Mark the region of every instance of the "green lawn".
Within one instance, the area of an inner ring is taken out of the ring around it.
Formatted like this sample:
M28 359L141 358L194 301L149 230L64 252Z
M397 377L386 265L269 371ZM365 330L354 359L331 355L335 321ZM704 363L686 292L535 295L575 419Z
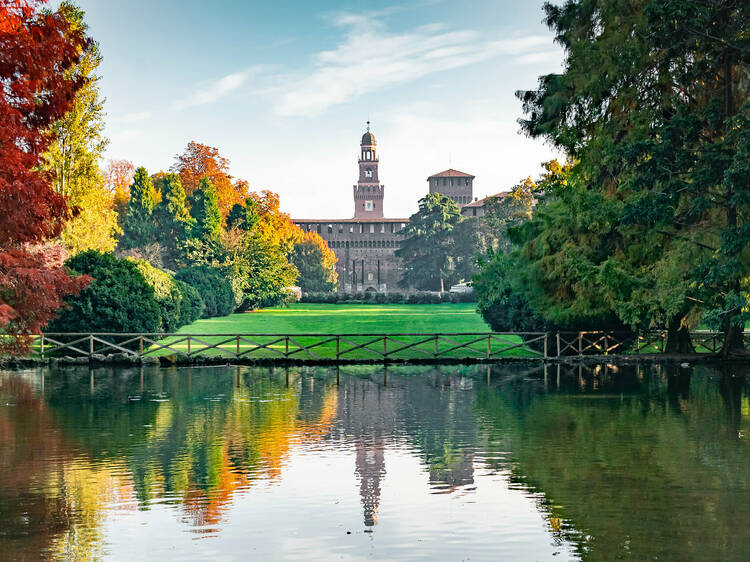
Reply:
M235 334L264 333L268 334L307 333L361 334L378 333L486 332L491 330L477 312L475 303L424 305L305 304L295 303L286 308L274 308L216 318L202 319L180 329L180 333L198 334L203 333Z
M225 338L199 335L208 334L354 334L339 341L340 351L366 344L380 352L384 349L382 340L372 344L367 343L373 339L359 334L385 334L488 333L490 329L477 312L473 303L426 305L392 305L301 304L297 303L285 308L277 308L202 320L180 328L179 333L200 336L191 340L190 350L193 354L206 344L216 345ZM222 343L220 347L230 353L253 351L249 358L281 357L287 350L286 338L279 341L269 335ZM487 338L473 343L470 348L450 349L478 338L467 336L457 336L436 342L441 358L483 357L487 355ZM387 341L387 350L391 351L401 346L413 346L398 353L398 358L427 358L433 355L436 344L432 337L398 336ZM316 344L311 350L318 358L334 358L336 354L336 341L330 341L320 344L322 337L292 337L289 343L291 351ZM360 348L341 354L345 359L375 359L379 356L370 349ZM497 339L490 340L490 352L496 354L509 344L521 343L519 338L511 337L507 343ZM175 337L164 342L177 342L172 346L184 352L188 352L188 342ZM293 358L315 358L304 349L291 354ZM506 353L511 356L528 355L524 350L515 349ZM204 354L215 355L221 353L218 349L209 349ZM252 350L259 345L269 347L258 350ZM169 353L164 349L156 353Z

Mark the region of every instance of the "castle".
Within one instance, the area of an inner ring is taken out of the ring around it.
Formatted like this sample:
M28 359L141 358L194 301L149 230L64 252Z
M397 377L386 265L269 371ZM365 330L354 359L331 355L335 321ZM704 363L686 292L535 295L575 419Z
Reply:
M338 259L337 270L340 291L347 293L366 291L386 292L399 290L398 285L401 275L401 264L395 253L402 239L399 233L409 222L409 218L384 218L383 207L385 186L380 183L378 171L379 161L377 154L377 144L368 120L366 130L361 139L358 163L359 175L357 183L353 186L354 216L350 219L293 219L294 223L305 231L315 231L325 240ZM428 178L429 191L440 193L452 199L461 207L472 202L474 176L450 169Z

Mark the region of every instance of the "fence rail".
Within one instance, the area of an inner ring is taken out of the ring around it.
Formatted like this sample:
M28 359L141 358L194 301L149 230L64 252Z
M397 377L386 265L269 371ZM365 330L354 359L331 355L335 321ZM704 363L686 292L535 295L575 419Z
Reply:
M504 357L555 358L569 356L657 353L664 353L666 346L666 331L628 332L581 331L577 332L529 332L346 334L191 334L169 333L47 333L32 337L32 357L82 357L93 358L116 355L132 359L165 356L189 358L224 357L234 359L292 359L349 361L354 360L471 359L490 359ZM696 352L710 354L721 350L723 333L695 330L691 335ZM750 331L744 333L745 340L750 344Z
M90 357L117 354L133 358L158 357L164 355L175 355L188 358L213 357L264 359L272 358L326 360L389 360L457 358L493 358L504 356L546 357L548 349L548 334L544 333L439 333L349 334L189 334L170 333L47 333L32 337L32 354L41 358L59 356Z

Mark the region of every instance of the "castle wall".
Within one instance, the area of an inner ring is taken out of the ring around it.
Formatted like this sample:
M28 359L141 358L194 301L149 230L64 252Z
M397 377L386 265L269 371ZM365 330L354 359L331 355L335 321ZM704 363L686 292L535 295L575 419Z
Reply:
M401 238L397 233L407 225L409 219L347 219L315 220L295 219L294 223L304 230L318 232L327 243L338 259L337 270L339 281L339 291L347 293L370 290L382 292L400 292L398 285L401 274L400 260L395 256L395 251L399 247Z

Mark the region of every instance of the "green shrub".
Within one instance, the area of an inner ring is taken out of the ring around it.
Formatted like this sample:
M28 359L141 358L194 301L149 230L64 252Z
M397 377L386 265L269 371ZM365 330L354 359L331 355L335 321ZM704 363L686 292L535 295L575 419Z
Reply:
M235 307L234 293L230 283L218 269L205 265L188 266L177 272L175 278L195 288L205 303L205 308L203 314L204 318L219 316L225 316L232 313Z
M205 308L205 304L198 290L192 286L180 280L174 280L182 296L180 310L180 315L181 325L189 324L199 319L203 314Z
M134 263L144 277L146 281L154 290L155 297L159 307L161 319L161 331L168 332L174 332L182 325L187 323L181 320L180 315L182 295L172 275L155 267L146 260L127 258Z
M161 325L160 311L153 289L147 282L135 263L126 259L119 260L113 255L90 250L78 254L66 261L66 265L76 274L87 274L93 279L90 285L79 294L65 299L65 306L49 327L49 332L141 332L150 333L158 331Z

